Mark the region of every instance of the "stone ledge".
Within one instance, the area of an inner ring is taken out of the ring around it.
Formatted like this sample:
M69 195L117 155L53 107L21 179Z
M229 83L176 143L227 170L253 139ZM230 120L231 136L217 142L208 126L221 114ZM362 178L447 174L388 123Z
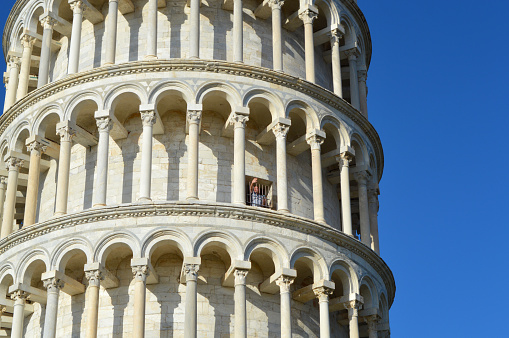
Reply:
M32 239L61 229L73 227L78 225L110 220L140 217L163 216L187 216L227 218L246 221L252 221L270 225L276 227L285 228L316 236L340 246L359 256L372 266L382 278L388 292L389 306L391 306L395 296L396 287L394 277L387 264L376 253L359 241L329 226L298 216L266 209L228 204L199 202L187 202L181 201L175 202L160 201L152 203L134 203L88 209L83 211L54 218L17 231L0 241L0 255L18 245Z

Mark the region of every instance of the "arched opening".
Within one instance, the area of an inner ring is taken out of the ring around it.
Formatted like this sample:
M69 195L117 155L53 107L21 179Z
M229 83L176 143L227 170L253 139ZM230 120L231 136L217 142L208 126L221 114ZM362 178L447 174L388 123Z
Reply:
M30 137L30 133L26 126L17 136L16 140L14 144L13 149L17 154L23 154L18 156L23 160L23 165L19 169L18 182L17 186L15 207L14 218L15 223L13 228L13 232L18 230L23 227L23 221L25 209L25 203L27 194L27 190L28 180L24 180L23 178L28 179L29 168L29 160L30 156L29 151L26 144L27 139ZM15 153L13 157L17 157Z

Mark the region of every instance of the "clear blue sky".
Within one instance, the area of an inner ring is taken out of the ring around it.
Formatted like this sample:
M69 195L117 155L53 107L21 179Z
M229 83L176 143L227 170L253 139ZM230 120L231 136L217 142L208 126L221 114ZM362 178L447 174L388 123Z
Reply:
M509 202L507 131L509 124L508 76L509 34L508 24L509 1L437 0L420 1L398 0L383 1L357 0L370 25L373 42L373 56L368 78L370 119L380 134L385 152L385 168L381 186L379 222L382 256L393 270L397 285L396 299L390 312L392 332L394 338L443 337L476 338L502 336L509 312L507 307L509 279L507 245L509 238L509 223L505 215ZM2 28L13 0L4 1L0 14ZM5 69L5 63L1 60L0 69Z

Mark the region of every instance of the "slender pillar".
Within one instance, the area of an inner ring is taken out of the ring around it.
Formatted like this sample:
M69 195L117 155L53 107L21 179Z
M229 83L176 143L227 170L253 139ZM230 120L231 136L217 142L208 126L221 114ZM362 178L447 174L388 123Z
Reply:
M358 316L358 310L361 304L360 302L356 301L350 301L347 305L348 309L349 327L349 338L359 338Z
M233 115L234 129L234 171L233 202L237 204L246 204L245 178L245 128L246 124L249 119L248 115L245 115L236 113Z
M148 59L157 59L157 27L158 5L158 0L149 0L148 13L148 18L147 22L148 22L147 50L147 54L145 58Z
M185 310L185 315L184 336L187 338L197 338L197 281L199 268L199 264L185 264L184 269L186 276L186 287Z
M351 102L352 106L359 110L360 110L359 87L357 69L357 61L358 53L357 49L352 49L345 52L348 57L349 62L350 84L350 90Z
M371 247L371 239L369 217L369 212L367 190L367 185L368 173L364 171L360 172L356 172L354 176L358 183L359 203L360 220L361 238L362 243L363 243L369 247Z
M59 158L58 175L56 195L55 216L60 216L67 213L67 207L69 183L70 162L72 143L72 138L76 135L76 131L68 126L57 127L57 133L60 137L60 151Z
M306 76L306 80L315 83L315 71L314 48L313 26L313 22L317 17L317 13L308 9L306 9L298 15L304 24L305 46L305 54Z
M4 106L4 112L10 108L16 101L16 97L19 77L20 61L18 57L10 55L8 60L9 74L9 79L7 84L5 101Z
M43 338L55 338L56 334L57 326L56 328L58 313L58 304L59 294L64 285L64 282L56 278L51 278L43 281L44 286L47 290L47 298L45 318L44 325Z
M4 238L8 236L12 233L13 229L14 218L18 178L19 172L19 168L23 165L23 161L14 157L10 157L6 162L6 164L8 171L8 180L4 208L0 237Z
M379 208L378 195L378 189L373 188L368 190L369 214L369 218L371 237L371 248L380 256L379 242L378 223L378 212Z
M340 39L342 35L338 28L331 31L330 39L332 56L332 65L333 87L334 92L338 97L343 97L342 82L340 55L339 47Z
M81 44L82 23L83 19L83 13L85 6L82 1L77 0L70 3L70 6L73 12L73 17L71 38L70 43L69 61L68 70L68 74L73 74L78 72Z
M338 157L338 161L340 166L341 190L341 197L342 219L342 224L343 232L348 235L353 236L351 209L350 186L349 165L354 156L348 152L344 152Z
M117 37L117 32L118 10L118 0L109 0L109 7L106 25L106 41L105 60L104 65L110 65L115 64L116 51Z
M199 58L200 29L200 6L201 0L190 0L190 28L191 26L190 35L190 51L189 58Z
M313 134L307 138L307 143L311 146L312 168L313 194L314 215L314 219L319 222L325 222L324 215L323 193L322 180L321 153L320 149L321 145L324 141L324 138L315 134Z
M86 305L87 317L86 334L86 338L96 338L97 336L98 321L99 299L100 283L103 278L102 274L100 270L93 270L91 271L86 271L85 275L88 281L88 287Z
M367 98L367 88L366 84L367 76L367 71L363 70L359 71L358 72L359 94L360 105L360 109L362 113L366 118L368 117Z
M367 316L365 319L368 325L368 330L369 338L378 338L377 324L378 322L379 317L376 315L370 315L372 316Z
M281 326L281 330L280 334L281 338L292 338L291 309L291 300L290 285L294 282L294 278L287 276L282 276L276 280L276 284L280 287L280 304Z
M93 204L94 207L102 206L106 206L107 188L108 167L109 151L109 135L113 125L112 121L110 117L102 117L96 119L99 134L97 156L96 178L95 185L93 192L94 193Z
M202 114L202 110L188 110L187 116L189 125L189 131L188 164L187 187L187 200L198 200L198 172L199 150L199 141L200 123Z
M248 270L237 269L234 273L235 275L235 292L234 296L235 306L234 311L235 323L235 338L247 338L247 322L246 299L246 277L248 273Z
M282 35L281 8L285 2L282 0L269 0L269 5L272 11L272 32L273 54L273 69L277 71L283 71L283 55L282 50L283 44Z
M11 298L14 302L14 310L13 314L11 334L11 338L23 338L24 316L24 311L26 299L28 296L28 294L20 290L18 290L11 294Z
M29 144L27 148L30 153L30 158L27 191L23 224L24 227L30 226L34 224L36 219L37 204L38 192L39 188L40 168L40 162L42 153L46 150L46 146L37 141L34 141Z
M7 183L7 177L5 176L0 176L0 228L1 230L2 218L3 220L4 206L6 193Z
M152 160L153 127L156 121L156 116L155 111L143 111L145 112L140 112L143 126L142 145L142 155L140 187L140 194L139 201L151 201L151 182Z
M38 88L48 83L49 79L49 74L51 51L51 45L54 25L56 24L56 20L55 20L48 15L41 20L41 24L43 27L43 36L41 50L38 79Z
M330 328L329 307L329 296L333 293L333 289L325 287L320 287L313 290L319 301L320 319L320 338L330 338Z
M287 163L286 138L290 125L279 123L273 128L273 132L276 138L276 151L277 173L277 189L278 211L285 212L289 212L288 205L288 194Z
M30 73L31 63L33 48L36 39L26 34L21 37L21 43L23 47L19 80L16 97L18 100L24 97L28 92Z
M234 42L233 46L234 52L234 59L233 57L234 62L243 62L243 7L242 0L234 0L233 19L233 28Z
M133 320L133 337L139 338L143 338L145 333L145 314L146 292L146 280L149 274L149 268L145 264L140 266L133 266L132 269L135 281L134 309Z

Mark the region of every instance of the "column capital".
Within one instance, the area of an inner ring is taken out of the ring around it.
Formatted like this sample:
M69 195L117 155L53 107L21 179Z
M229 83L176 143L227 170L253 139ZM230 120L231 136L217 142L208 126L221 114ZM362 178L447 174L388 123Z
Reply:
M325 137L319 135L315 133L310 135L306 138L306 142L310 145L312 151L313 150L320 149L321 144L323 144Z
M146 284L146 280L150 273L150 270L148 265L140 265L138 266L132 266L132 270L134 279L137 281L141 281Z
M377 314L373 314L375 315L371 315L364 317L365 322L368 324L368 330L371 331L377 331L377 325L380 318Z
M187 113L187 117L189 124L198 124L201 122L202 114L202 110L194 109L188 109Z
M13 55L8 55L8 64L9 68L20 68L21 64L21 60L19 56Z
M89 287L90 286L94 286L99 287L102 280L104 280L104 278L103 274L101 270L98 269L96 270L85 271L85 277L87 278Z
M331 47L332 46L333 46L336 44L340 45L339 44L341 38L344 34L344 31L340 31L342 30L338 27L336 28L331 29L330 36Z
M273 132L277 140L278 139L286 139L286 137L290 127L291 126L283 123L277 123L272 129Z
M234 112L231 117L231 121L235 126L235 128L245 128L246 123L249 121L249 115L244 114L240 114L236 112Z
M47 149L47 145L40 142L36 140L33 141L27 144L27 149L30 153L33 151L37 151L41 153L44 153Z
M96 123L99 133L106 132L110 132L113 127L113 123L111 118L109 117L99 117L101 118L96 118Z
M281 8L284 4L284 0L268 0L268 6L273 10L281 10Z
M355 47L350 49L349 49L344 52L346 56L347 56L349 61L356 61L360 53L357 47Z
M32 48L36 41L36 38L33 37L27 34L23 34L20 39L21 43L24 48Z
M341 167L349 167L350 164L354 157L354 156L352 153L348 152L342 152L340 155L336 156L336 158Z
M64 286L64 282L58 278L54 277L51 278L43 280L43 284L47 291L51 293L52 292L57 292L61 290Z
M199 264L185 263L183 268L186 276L186 280L189 281L189 280L196 281L197 281L199 269L200 269L200 265Z
M354 173L354 177L358 183L358 184L362 186L366 186L368 179L370 175L367 171L363 170L365 171L361 171Z
M60 136L62 142L70 142L75 135L76 137L76 130L75 130L71 127L68 125L58 126L57 124L57 127L56 134Z
M328 297L333 294L334 289L324 286L319 286L321 287L314 288L313 291L315 295L319 300L319 302L321 302L328 301Z
M300 19L302 20L305 25L308 24L312 24L314 20L318 17L318 15L315 11L310 8L306 8L298 14Z
M69 0L68 2L70 6L70 7L74 14L80 14L84 12L82 11L85 11L87 7L86 6L82 0Z
M366 82L367 78L367 71L365 70L359 70L358 73L358 81L361 82Z
M149 110L145 111L140 111L141 119L142 119L142 123L144 127L152 127L156 122L156 115L155 110Z
M7 182L8 178L5 176L0 176L0 185L4 185L8 183Z
M293 283L295 279L295 277L283 275L282 275L275 281L276 285L280 287L280 292L282 293L286 293L290 292L290 287Z
M250 270L242 269L237 269L234 271L235 281L235 285L245 285L246 283L246 278L249 271Z
M11 293L10 298L14 301L22 300L25 301L29 296L30 295L26 292L21 290L15 290L15 291Z
M41 18L40 17L40 22L43 27L43 29L53 29L56 24L57 24L57 20L52 17L48 14Z
M9 157L6 161L6 169L9 170L14 170L18 171L20 167L22 167L24 163L24 161L18 158L14 157Z

